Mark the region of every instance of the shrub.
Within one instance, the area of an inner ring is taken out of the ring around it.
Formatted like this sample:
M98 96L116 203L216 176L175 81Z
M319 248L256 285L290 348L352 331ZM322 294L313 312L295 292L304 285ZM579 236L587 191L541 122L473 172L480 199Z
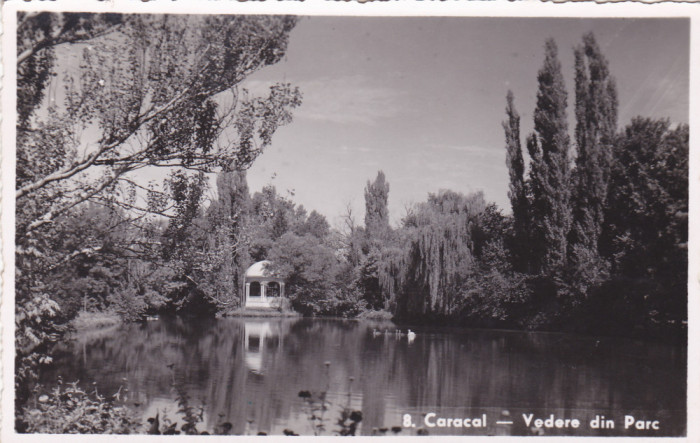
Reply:
M31 405L24 408L18 420L17 431L29 433L74 434L128 434L140 432L142 427L140 422L133 412L125 406L116 404L115 400L119 394L115 394L114 398L108 399L98 395L96 391L90 394L78 387L77 382L69 384L65 387L60 384L48 394L39 395Z
M121 323L121 318L116 313L106 312L91 312L81 311L71 323L72 327L78 330L95 329L112 327Z

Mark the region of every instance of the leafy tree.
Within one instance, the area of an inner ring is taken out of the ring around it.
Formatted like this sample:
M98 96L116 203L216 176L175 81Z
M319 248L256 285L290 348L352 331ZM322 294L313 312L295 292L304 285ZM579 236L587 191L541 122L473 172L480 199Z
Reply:
M217 189L218 199L212 202L207 211L207 215L209 235L208 246L209 255L213 261L211 271L205 274L207 288L204 290L216 300L229 306L240 302L243 286L243 275L250 262L248 230L251 206L245 172L221 172L217 178Z
M538 74L538 88L536 108L534 114L534 125L535 133L528 138L527 146L531 159L530 181L529 186L532 212L530 229L532 236L534 271L549 275L561 271L565 263L567 247L567 237L571 221L570 206L569 141L566 112L567 96L557 52L557 46L553 39L548 39L545 45L545 61Z
M386 181L383 171L379 171L376 178L373 183L368 181L365 190L365 206L366 210L365 217L365 227L368 238L372 239L384 237L389 229L388 196L389 190L389 185Z
M252 210L252 217L249 225L250 235L249 233L251 257L255 261L269 259L269 252L275 242L287 232L298 232L297 228L306 222L307 215L303 206L297 207L292 200L279 194L274 186L268 185L263 188L261 192L256 192L251 198Z
M401 296L397 301L397 315L401 318L442 318L457 314L463 306L459 291L474 265L473 231L477 218L484 210L486 206L481 193L466 196L450 191L442 191L437 194L431 194L427 202L419 205L414 216L409 219L409 242L403 264Z
M363 254L357 269L357 280L356 284L369 308L376 310L385 308L385 298L384 289L380 281L383 274L384 257L381 249L377 247L372 247L367 254Z
M18 111L18 127L25 128L31 115L44 99L45 91L51 77L55 76L56 47L68 43L85 42L111 33L119 29L123 22L123 14L103 14L69 13L57 14L49 12L31 12L19 11L17 19L17 57L18 79L17 89Z
M351 247L350 251L356 250L358 246L361 253L358 257L356 286L363 295L363 298L371 309L385 309L392 296L393 279L384 272L391 263L387 261L387 251L393 247L393 237L389 222L388 203L389 185L383 172L379 170L376 179L372 182L368 181L364 191L365 203L365 229L361 231L355 231L349 242Z
M275 242L270 251L269 259L273 262L272 271L279 274L285 281L285 288L294 309L306 315L327 313L332 309L331 302L339 297L338 290L335 283L340 267L334 252L330 247L319 242L317 238L309 234L300 236L291 232L287 232Z
M491 203L476 217L472 233L475 264L466 282L460 290L464 301L464 307L459 316L472 323L486 326L529 327L528 309L523 308L530 301L530 290L527 286L527 277L523 274L515 271L511 264L513 261L510 250L505 245L512 237L514 219L504 216L495 204Z
M47 106L49 119L32 129L26 139L20 138L19 157L31 159L46 148L40 142L58 131L61 143L55 143L58 157L66 160L67 164L56 164L49 170L33 170L32 165L23 165L18 172L17 202L34 197L62 183L60 197L52 194L37 210L24 212L18 222L18 239L23 238L77 204L106 192L129 172L149 166L180 167L208 171L215 167L242 168L247 167L269 142L278 125L290 122L289 110L300 103L299 92L287 85L275 85L266 99L250 98L231 89L253 71L278 60L284 52L288 32L294 26L294 19L284 17L141 16L129 18L130 26L121 28L120 39L100 39L83 51L79 72L65 76L65 98L61 106ZM71 154L82 140L77 139L79 131L92 124L100 128L100 137L82 158ZM99 178L71 186L88 169L100 169ZM224 109L214 97L226 91L233 96L233 105Z
M672 130L668 121L637 117L625 128L614 148L608 203L605 216L606 224L602 242L604 255L612 260L612 272L616 279L624 279L644 282L645 288L639 291L647 310L646 315L676 322L687 319L688 203L688 176L689 130L688 125L682 125Z
M59 219L88 201L124 208L123 217L136 224L144 220L147 214L171 215L168 211L183 213L180 208L169 208L163 193L135 182L131 172L153 167L182 168L198 172L246 169L270 142L278 126L291 122L291 110L300 104L300 91L285 83L272 86L267 97L253 97L237 87L248 75L279 60L285 52L288 36L297 21L294 17L266 16L198 16L20 13L18 26L18 96L16 222L16 292L15 296L19 384L32 371L23 365L40 360L52 339L61 335L54 323L58 308L44 278L55 265L80 256L90 245L76 244L74 250L54 250L51 243L65 233ZM183 226L173 226L170 235L190 241ZM44 92L52 81L61 88L53 101ZM67 56L78 55L78 63L68 66ZM137 198L138 191L146 194L144 199Z
M216 300L204 291L206 279L218 260L211 252L208 247L211 231L203 209L204 196L207 186L207 180L202 172L189 176L182 171L176 169L165 183L174 201L174 214L170 219L162 237L162 252L164 264L173 269L175 278L179 282L168 295L167 308L172 311L192 314L213 313L216 306Z
M299 235L304 235L309 234L321 240L325 239L330 233L330 225L324 216L314 210L313 210L306 219L301 222L295 231Z
M509 172L509 190L508 194L511 204L513 215L514 232L512 249L514 253L515 266L518 271L525 271L527 267L529 235L528 231L529 221L527 190L524 175L525 168L520 139L520 117L514 106L513 92L508 91L506 111L507 119L503 124L506 141L506 162Z
M103 310L107 307L109 297L114 293L124 289L127 279L128 257L122 248L126 243L131 241L134 234L124 222L117 210L91 203L61 218L59 222L63 225L63 236L53 239L54 248L59 251L73 251L77 249L82 252L64 263L58 264L52 269L50 283L51 291L61 307L61 315L70 320L80 310Z
M575 49L576 89L576 141L577 151L576 166L572 179L572 208L573 220L569 252L577 272L590 274L590 278L584 279L586 287L605 278L606 266L601 260L598 250L607 200L610 166L617 127L617 96L615 83L609 72L607 60L602 54L592 33L588 33L583 38L583 44Z

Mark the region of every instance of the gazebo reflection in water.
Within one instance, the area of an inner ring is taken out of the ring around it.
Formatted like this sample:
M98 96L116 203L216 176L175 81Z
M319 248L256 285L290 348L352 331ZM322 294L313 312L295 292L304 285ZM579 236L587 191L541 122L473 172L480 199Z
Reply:
M276 320L246 319L244 326L244 358L247 368L253 372L259 374L264 374L264 363L265 355L269 356L282 350L284 342L284 338L290 331L291 325L296 321L291 319L282 321Z

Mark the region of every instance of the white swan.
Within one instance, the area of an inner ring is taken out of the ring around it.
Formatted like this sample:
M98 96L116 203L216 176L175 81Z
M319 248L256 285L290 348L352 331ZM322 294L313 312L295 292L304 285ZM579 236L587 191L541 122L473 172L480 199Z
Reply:
M416 337L416 333L408 329L407 335L408 339L412 341Z

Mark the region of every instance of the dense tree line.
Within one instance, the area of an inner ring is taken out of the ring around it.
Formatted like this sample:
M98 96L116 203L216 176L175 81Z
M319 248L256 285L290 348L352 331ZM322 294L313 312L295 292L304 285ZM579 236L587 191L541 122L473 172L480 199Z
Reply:
M616 84L593 34L587 34L575 50L575 127L571 138L567 122L567 92L555 41L546 41L544 62L537 76L538 86L533 133L525 137L526 156L522 148L519 116L512 91L506 95L505 143L512 214L505 215L480 194L463 195L448 190L429 195L428 200L409 209L397 227L389 226L387 205L390 186L381 170L365 190L365 224L358 227L349 219L341 259L348 272L349 293L359 297L367 310L386 310L398 321L439 321L470 325L577 331L631 335L682 332L687 319L688 125L671 126L668 121L637 117L620 131L618 125Z
M370 308L389 310L398 321L449 321L459 324L576 331L633 335L684 331L687 318L688 125L671 126L668 121L637 117L620 131L618 127L616 83L593 34L588 33L575 50L575 136L570 138L567 120L567 93L554 40L546 41L544 62L537 76L538 86L533 133L525 136L526 157L521 143L520 120L512 91L506 95L505 143L512 214L506 215L479 194L463 195L449 191L441 191L409 210L398 227L392 229L384 221L389 187L382 172L366 187L366 226L352 230L348 260L355 267L355 287Z
M668 121L636 118L622 131L618 131L616 85L593 34L587 34L575 51L575 159L568 155L569 141L566 129L566 92L556 57L556 47L553 41L547 41L545 63L538 76L539 91L535 114L535 133L528 136L529 176L525 179L519 136L519 121L511 91L507 96L505 129L513 223L514 268L526 273L529 289L541 299L548 323L556 327L566 326L590 331L635 333L641 330L659 330L679 325L687 319L687 301L688 125L671 128ZM633 245L642 246L644 254Z
M480 193L466 195L445 189L408 208L400 222L392 225L388 208L390 185L383 171L365 185L365 223L358 224L349 209L343 218L343 229L333 229L322 214L307 210L271 185L251 194L245 172L302 100L299 91L287 84L273 85L267 97L251 97L236 87L248 74L281 58L295 20L289 17L107 16L84 14L21 13L18 31L18 97L16 275L15 287L18 402L22 401L38 364L50 362L50 345L62 337L70 320L81 310L112 311L131 321L155 314L212 315L239 309L243 298L243 274L250 264L265 259L285 280L290 307L306 315L391 317L400 322L447 322L464 325L632 334L679 330L687 318L688 126L640 117L618 129L616 84L592 33L575 50L575 127L571 138L567 122L567 93L555 42L548 39L538 81L533 133L521 140L520 121L512 91L506 95L505 149L512 213L506 215ZM65 93L58 104L45 95L64 45L91 42L82 53L80 66L62 75ZM147 167L168 167L169 175L162 185L137 183L131 173ZM82 155L80 134L87 128L99 128L99 136Z

